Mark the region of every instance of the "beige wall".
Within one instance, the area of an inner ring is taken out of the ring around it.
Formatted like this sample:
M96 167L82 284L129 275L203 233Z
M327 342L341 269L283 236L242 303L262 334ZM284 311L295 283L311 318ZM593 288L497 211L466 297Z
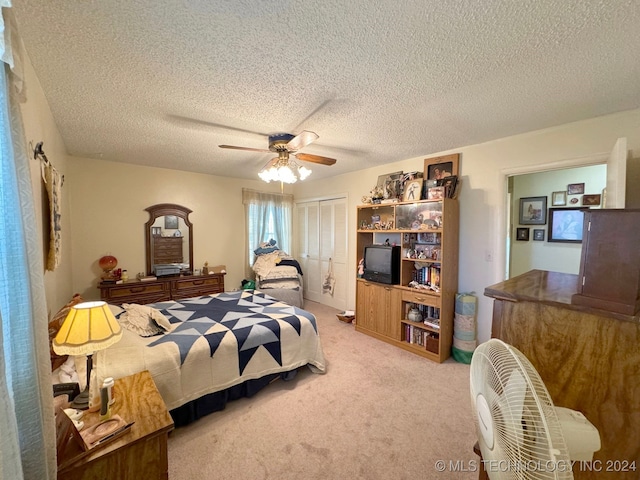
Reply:
M74 290L82 292L87 298L99 298L97 284L101 271L97 263L101 255L110 254L118 258L118 268L127 269L131 278L138 272L146 271L144 225L150 218L145 208L158 203L175 203L193 210L189 217L193 225L194 265L197 269L207 261L210 266L226 264L225 290L239 288L244 275L245 228L242 187L265 190L279 190L279 186L258 181L243 180L91 159L71 158L69 162L70 170L69 193L71 200L73 265L72 282Z
M44 279L47 308L50 317L72 298L74 291L71 283L73 258L71 246L71 223L69 193L69 176L67 157L65 147L52 116L49 105L44 95L38 79L35 75L29 59L25 56L24 60L26 101L21 104L25 137L29 158L33 158L33 149L38 142L43 142L43 149L47 157L59 172L66 176L61 195L62 253L61 262L54 272L45 271ZM35 206L36 220L40 238L49 233L43 228L43 216L49 216L48 204L44 203L47 197L41 175L40 162L36 160L30 160L30 167ZM44 248L43 246L43 265L46 265Z
M476 145L462 147L428 156L436 156L448 153L461 153L460 236L459 292L475 292L479 302L478 315L479 337L483 341L490 337L492 302L483 295L485 287L503 280L505 267L506 176L544 168L556 168L565 164L575 166L585 159L585 164L593 162L593 157L607 158L618 137L627 137L632 159L640 155L640 109L616 114L578 122ZM349 212L353 213L361 199L376 183L378 175L400 170L407 171L422 169L426 155L325 180L312 181L312 176L302 184L293 185L296 201L349 191ZM355 276L357 261L355 257L355 215L349 217L349 261L351 265L348 299L350 309L355 306Z

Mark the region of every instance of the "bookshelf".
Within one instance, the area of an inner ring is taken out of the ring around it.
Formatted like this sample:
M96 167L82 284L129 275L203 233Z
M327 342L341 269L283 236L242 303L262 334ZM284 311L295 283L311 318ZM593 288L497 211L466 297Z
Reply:
M358 278L356 286L356 330L434 361L441 363L451 355L455 298L458 286L458 259L459 207L456 199L445 198L437 200L427 200L389 204L370 204L357 206L357 250L358 260L362 258L367 245L387 243L401 245L400 285L385 285Z

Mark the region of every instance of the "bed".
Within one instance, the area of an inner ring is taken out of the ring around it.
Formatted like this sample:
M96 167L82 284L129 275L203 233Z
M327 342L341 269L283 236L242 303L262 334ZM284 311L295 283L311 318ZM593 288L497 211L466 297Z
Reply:
M297 307L302 308L304 303L303 290L303 272L298 261L276 246L275 241L271 241L260 245L254 252L256 257L252 268L256 277L256 288L281 301Z
M306 366L316 373L325 373L325 361L315 317L309 312L282 302L260 290L242 290L180 300L150 304L151 311L159 312L170 322L170 328L163 334L146 337L124 327L122 341L96 354L95 368L99 380L109 376L119 378L148 369L177 426L185 424L211 412L223 409L227 401L244 396L251 396L276 378L287 380L293 377L298 368ZM119 307L111 306L120 319L126 310L119 312Z

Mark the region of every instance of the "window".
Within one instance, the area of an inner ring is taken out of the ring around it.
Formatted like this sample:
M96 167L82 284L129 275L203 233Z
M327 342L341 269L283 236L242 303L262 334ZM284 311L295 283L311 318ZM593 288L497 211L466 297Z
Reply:
M255 259L253 251L262 243L274 239L278 247L285 252L291 254L291 241L293 197L290 195L260 192L243 188L243 202L245 206L247 241L247 265L252 266Z

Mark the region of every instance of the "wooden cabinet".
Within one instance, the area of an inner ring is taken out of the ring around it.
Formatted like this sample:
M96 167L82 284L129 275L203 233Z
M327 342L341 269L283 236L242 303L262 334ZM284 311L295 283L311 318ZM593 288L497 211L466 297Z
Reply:
M639 402L640 366L640 316L632 316L572 303L572 298L579 289L579 275L537 270L526 273L486 288L483 294L494 299L492 337L498 338L520 350L531 362L539 374L556 406L581 411L598 430L601 438L601 449L595 452L592 465L599 467L592 470L574 467L574 479L579 480L637 479L637 471L624 470L617 464L640 466L640 442L629 440L637 437L640 427Z
M391 338L398 338L400 325L397 319L397 313L400 309L401 299L401 294L400 290L390 286L359 279L357 283L356 301L357 321L357 326L359 330L366 329L368 333L374 336L380 335Z
M459 209L457 200L447 198L438 200L403 203L359 206L357 214L358 229L356 242L358 258L363 258L365 246L386 243L401 245L400 285L383 285L358 278L356 292L356 329L404 349L441 363L450 356L453 337L453 324L455 301L458 285L458 251ZM420 311L422 321L409 320L408 313L411 309Z
M145 371L116 380L113 389L114 403L111 408L112 414L117 414L127 422L134 422L129 432L58 471L58 480L101 480L109 478L125 480L150 479L168 479L168 461L167 448L168 434L174 428L174 424L149 372ZM99 422L99 412L85 412L82 419L86 428Z
M220 273L197 276L186 276L159 278L153 281L130 280L121 284L103 283L99 285L102 300L115 305L126 303L146 304L164 301L175 300L198 296L224 292L224 274Z
M578 290L572 299L573 303L634 316L640 309L640 210L622 209L599 209L584 211L584 229Z
M152 238L153 264L160 264L183 263L183 237L165 237L154 235Z

